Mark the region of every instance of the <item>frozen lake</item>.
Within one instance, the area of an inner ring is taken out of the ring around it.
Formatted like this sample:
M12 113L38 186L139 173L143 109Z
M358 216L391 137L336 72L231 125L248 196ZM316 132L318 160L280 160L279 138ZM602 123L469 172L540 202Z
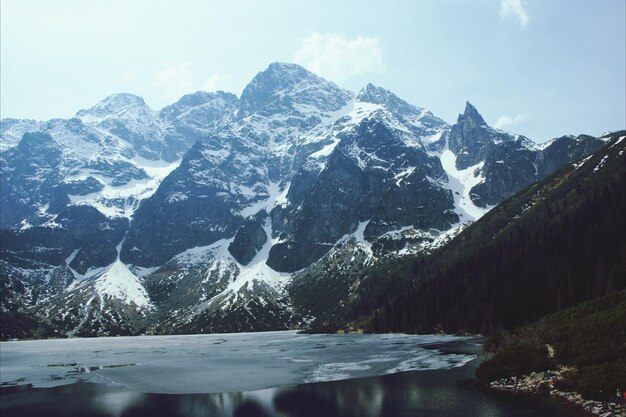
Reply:
M579 413L548 400L531 396L505 395L479 389L472 379L482 351L480 338L462 338L447 336L373 335L301 335L294 332L177 336L163 336L27 341L0 343L0 416L5 417L240 417L456 417L460 416L501 417L568 417Z
M5 386L30 384L35 387L50 387L84 381L125 387L135 392L179 394L253 391L288 385L375 376L413 370L446 369L462 366L476 357L472 354L447 352L437 347L454 341L479 345L480 339L437 335L425 336L392 334L372 335L306 335L293 332L267 332L261 333L125 337L0 342L0 384Z

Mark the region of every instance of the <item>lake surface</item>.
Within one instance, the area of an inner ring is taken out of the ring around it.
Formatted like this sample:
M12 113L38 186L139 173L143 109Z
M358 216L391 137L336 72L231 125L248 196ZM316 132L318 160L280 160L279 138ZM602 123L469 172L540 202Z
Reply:
M473 371L479 362L481 339L446 336L382 335L300 335L293 332L211 335L132 337L31 341L0 343L0 412L1 416L214 416L218 417L267 416L326 416L330 417L409 416L569 416L577 413L553 402L539 400L535 397L497 394L479 389L472 381Z

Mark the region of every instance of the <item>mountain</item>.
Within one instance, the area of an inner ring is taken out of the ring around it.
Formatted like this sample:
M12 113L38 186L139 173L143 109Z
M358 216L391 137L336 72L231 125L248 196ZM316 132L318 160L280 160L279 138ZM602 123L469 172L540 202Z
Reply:
M131 217L140 200L152 194L162 179L178 165L177 159L200 137L212 129L220 121L225 122L237 101L236 97L225 93L195 93L196 101L186 96L170 107L179 109L175 114L169 107L164 109L162 118L147 107L140 97L128 94L113 94L86 111L81 109L73 119L54 119L47 122L20 121L5 118L0 125L3 146L2 157L2 185L3 189L1 225L3 229L24 228L45 223L60 210L71 204L92 206L107 217ZM23 138L18 141L13 138L20 132ZM181 148L178 152L173 152L171 148Z
M111 95L89 109L79 111L75 117L91 126L122 138L131 145L136 154L146 159L155 160L162 159L169 162L177 161L193 144L198 138L208 133L232 113L236 107L237 99L234 95L222 92L210 93L200 91L183 97L177 102L164 108L158 113L149 108L141 97L125 93Z
M230 93L220 92L207 92L200 91L184 96L174 104L164 107L158 114L157 118L160 122L162 139L161 158L167 161L173 161L179 159L200 138L209 134L224 124L234 116L238 103L237 97Z
M355 95L295 64L274 63L254 77L239 97L226 93L193 93L155 113L139 96L117 93L68 120L57 119L46 122L3 120L0 125L3 140L1 184L1 274L27 289L9 294L6 299L21 299L22 310L50 319L59 331L72 335L269 330L303 326L315 318L324 321L335 313L345 312L364 272L411 255L435 250L504 199L569 162L580 159L605 146L607 139L569 135L540 146L528 139L491 128L469 102L454 126L370 83Z
M161 185L153 197L147 200L137 212L122 251L124 260L139 266L150 267L161 265L182 251L198 246L206 246L220 239L233 237L245 218L264 210L271 211L280 193L285 193L295 169L304 157L321 149L328 140L316 134L318 128L323 134L331 113L337 111L349 101L349 94L333 84L314 75L297 66L272 64L267 70L257 75L243 91L238 117L221 130L198 141L184 157L179 167ZM165 234L169 239L160 239Z
M540 152L535 151L532 141L520 135L514 135L494 129L488 126L475 108L468 101L463 115L458 116L457 124L450 130L448 140L450 150L457 156L455 165L458 170L479 169L484 180L472 187L469 195L472 202L479 207L494 206L528 184L540 178L539 174Z
M412 286L412 266L405 266L415 254L427 254L446 243L467 225L478 219L494 206L480 207L487 198L501 201L535 181L553 173L556 167L581 158L604 147L608 138L594 138L585 135L562 137L539 146L522 137L497 130L488 126L473 106L467 102L464 112L450 129L443 132L441 138L428 146L430 154L438 158L448 180L440 183L442 188L451 191L454 202L452 209L458 220L447 225L428 223L441 220L445 211L424 187L414 193L409 189L391 187L381 202L378 212L387 214L397 212L405 214L409 223L392 223L386 219L380 223L393 225L392 230L377 236L368 233L373 221L378 223L376 215L367 223L367 228L338 242L327 255L310 267L296 273L287 288L294 305L303 315L315 317L314 328L327 328L350 321L370 312ZM390 268L397 271L392 280L387 279ZM549 160L558 155L560 161L553 165ZM368 281L367 276L376 277Z
M445 181L445 173L438 159L427 152L421 138L437 139L448 125L425 110L412 106L385 90L368 85L353 100L353 110L336 123L332 132L333 142L324 150L327 155L325 163L311 169L312 163L304 162L304 169L290 186L299 192L292 200L288 194L288 203L280 213L285 225L280 236L281 241L272 247L268 264L276 269L287 272L299 270L318 260L342 238L362 228L361 234L371 240L389 231L416 223L413 213L398 211L388 204L395 195L405 194L401 209L418 209L430 199L434 214L425 213L420 228L446 230L459 219L453 213L453 199L450 192L437 183ZM296 196L306 189L301 200ZM309 179L315 174L313 182Z
M609 145L591 156L566 166L547 178L532 185L499 205L430 257L410 260L412 288L385 303L373 318L370 329L376 331L428 332L438 328L447 331L491 332L501 329L509 329L532 322L545 315L624 288L626 242L624 214L626 210L626 131L608 135ZM392 279L403 270L387 271L387 279ZM369 276L374 281L380 278Z
M229 118L238 100L235 96L225 93L195 93L162 110L163 116L149 109L141 98L130 94L114 94L87 110L82 110L72 119L54 119L46 122L22 121L5 118L0 124L2 139L0 190L0 217L1 259L3 276L22 282L30 295L25 304L41 306L44 301L71 296L74 287L87 283L102 298L118 298L119 292L95 285L95 281L105 282L107 277L121 272L120 280L130 279L135 287L140 286L138 278L117 261L120 244L126 233L131 219L140 202L155 192L159 184L180 162L180 157L197 139ZM79 309L68 314L74 317L74 326L82 321L84 310ZM62 315L67 316L66 306L61 302ZM54 280L61 281L63 285L51 285Z
M87 124L106 131L119 137L124 138L138 155L148 159L158 159L160 149L162 144L160 140L159 129L156 118L156 113L147 106L141 97L130 94L115 94L106 98L89 109L79 111L75 117Z

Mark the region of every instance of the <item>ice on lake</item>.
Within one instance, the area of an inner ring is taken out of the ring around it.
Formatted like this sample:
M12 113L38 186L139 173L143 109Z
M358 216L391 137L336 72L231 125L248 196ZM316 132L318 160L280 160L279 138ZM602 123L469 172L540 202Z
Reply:
M436 347L449 342L472 342L467 338L443 335L420 335L388 334L367 335L357 334L308 335L288 331L278 332L159 336L114 337L4 342L0 344L0 385L31 384L36 387L47 387L84 381L122 385L137 392L154 393L209 393L258 390L287 385L373 376L412 370L443 369L461 366L474 359L474 355L448 352Z

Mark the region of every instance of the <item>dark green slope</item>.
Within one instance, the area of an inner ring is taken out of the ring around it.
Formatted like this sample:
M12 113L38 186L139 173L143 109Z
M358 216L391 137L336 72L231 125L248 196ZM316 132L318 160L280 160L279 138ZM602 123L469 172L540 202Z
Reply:
M498 351L494 356L480 365L476 372L478 378L483 384L497 379L555 368L561 365L572 369L563 374L557 388L567 391L576 390L588 399L603 400L613 400L615 391L623 387L626 379L626 291L622 290L549 315L531 325L495 335L489 339L487 346ZM551 345L554 352L554 358L549 357L546 345Z
M619 140L626 132L616 132L609 145L581 163L574 164L531 186L502 203L444 247L429 257L405 261L396 268L374 271L365 279L371 283L413 282L414 286L377 310L369 326L370 331L430 332L434 330L481 332L489 333L499 329L510 329L533 321L545 315L624 288L626 279L626 139Z

